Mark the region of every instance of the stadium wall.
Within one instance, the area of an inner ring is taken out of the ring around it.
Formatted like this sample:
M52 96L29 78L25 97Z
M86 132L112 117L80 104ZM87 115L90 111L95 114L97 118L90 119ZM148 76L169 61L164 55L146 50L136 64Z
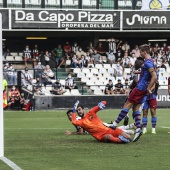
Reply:
M65 109L72 108L74 104L78 99L82 105L86 108L90 108L95 106L99 102L104 100L107 101L107 109L118 109L123 107L125 100L127 96L126 95L108 96L89 96L84 95L80 96L35 96L35 109L37 110L41 110L60 109ZM167 90L165 89L161 89L158 91L158 95L157 99L158 103L158 108L169 108L170 106L170 97L167 93Z
M126 96L89 96L84 95L82 96L45 96L35 97L35 108L36 110L53 109L65 109L72 108L74 104L78 99L82 105L86 108L90 108L95 106L96 105L101 101L107 101L107 109L116 108L121 108L123 105L126 98Z

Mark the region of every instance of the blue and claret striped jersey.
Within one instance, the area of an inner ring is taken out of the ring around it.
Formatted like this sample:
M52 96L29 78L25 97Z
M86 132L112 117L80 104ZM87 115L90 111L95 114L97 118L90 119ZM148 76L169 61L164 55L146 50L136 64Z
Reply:
M148 70L151 68L154 68L155 69L154 63L153 59L148 59L146 60L145 61L143 67L142 66L141 71L139 81L136 87L139 91L140 90L146 91L149 83L151 79L151 76Z

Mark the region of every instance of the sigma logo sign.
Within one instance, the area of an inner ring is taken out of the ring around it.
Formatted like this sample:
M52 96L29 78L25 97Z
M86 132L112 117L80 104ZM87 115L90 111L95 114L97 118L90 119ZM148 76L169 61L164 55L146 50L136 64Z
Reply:
M126 23L129 25L139 24L144 25L142 24L146 25L150 24L151 25L155 23L158 24L167 24L167 18L164 16L159 17L161 16L142 16L138 14L134 14L130 20L130 18L126 18Z
M115 22L115 18L120 18L117 16L118 12L103 12L89 11L91 12L85 11L64 11L44 10L28 10L30 11L24 10L15 10L14 15L15 16L14 20L14 24L28 24L27 26L29 26L29 24L51 24L55 25L55 27L60 28L114 28L116 23L117 23L118 19Z

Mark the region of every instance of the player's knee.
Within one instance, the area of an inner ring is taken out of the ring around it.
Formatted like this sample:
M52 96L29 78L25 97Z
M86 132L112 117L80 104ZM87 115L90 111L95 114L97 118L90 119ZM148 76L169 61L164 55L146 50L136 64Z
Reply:
M107 135L105 135L103 139L104 142L109 142L111 137L113 136L109 134Z
M124 108L129 109L131 108L133 104L128 101L124 104Z

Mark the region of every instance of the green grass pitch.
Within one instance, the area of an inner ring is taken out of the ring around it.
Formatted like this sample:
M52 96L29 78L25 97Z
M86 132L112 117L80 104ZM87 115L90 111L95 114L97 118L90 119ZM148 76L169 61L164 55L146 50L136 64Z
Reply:
M97 141L89 135L73 135L67 136L64 134L65 130L75 131L75 128L67 118L64 110L50 111L36 111L32 112L12 111L4 111L5 153L5 157L11 160L24 170L111 170L109 169L118 170L166 170L170 169L170 134L166 133L170 130L170 109L157 109L157 115L158 119L157 126L157 134L155 135L151 134L151 128L150 117L149 115L148 129L148 133L144 135L135 143L125 144L101 143ZM103 121L108 122L116 118L120 110L104 110L97 113ZM0 170L9 170L11 169L0 160ZM130 119L130 123L132 123L132 119Z

